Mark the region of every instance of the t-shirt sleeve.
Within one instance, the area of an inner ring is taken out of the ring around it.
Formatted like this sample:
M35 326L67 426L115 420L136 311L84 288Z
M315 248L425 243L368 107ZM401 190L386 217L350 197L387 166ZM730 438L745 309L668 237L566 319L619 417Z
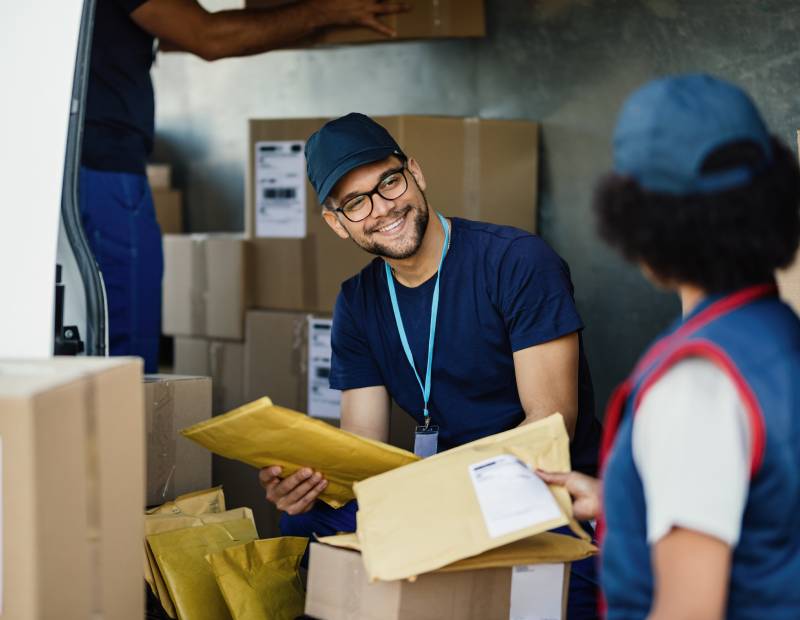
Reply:
M340 291L335 305L331 337L332 350L330 384L331 389L346 390L385 384L365 338L363 327L365 318L355 316L350 307L344 294Z
M633 428L633 457L643 484L647 506L647 539L652 546L675 527L682 527L712 536L734 547L738 541L749 486L750 444L750 429L745 410L735 386L729 377L709 360L694 358L680 362L672 368L646 393L637 410Z
M583 325L573 298L571 281L566 263L540 238L533 236L526 236L513 241L500 262L497 286L499 307L504 317L513 352L553 340L582 329Z
M130 14L135 10L149 0L113 0L125 13Z

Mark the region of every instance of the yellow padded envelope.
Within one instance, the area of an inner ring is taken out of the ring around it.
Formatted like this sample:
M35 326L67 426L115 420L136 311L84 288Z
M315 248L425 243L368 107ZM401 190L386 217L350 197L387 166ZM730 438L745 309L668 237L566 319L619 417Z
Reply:
M308 544L307 538L282 537L255 541L246 544L228 548L218 553L208 555L206 559L211 566L233 620L294 620L303 614L305 597L305 591L299 575L300 562Z
M219 513L218 512L202 514L195 516L184 514L154 514L145 516L145 578L167 614L172 618L176 618L177 614L168 589L146 537L153 534L168 532L191 527L197 527L208 524L245 519L254 523L252 509L244 507Z
M273 405L269 398L262 398L223 415L212 418L183 430L182 434L217 454L259 468L272 465L282 466L285 475L289 475L306 466L323 474L328 481L328 486L319 498L336 509L354 498L353 483L419 460L414 454L383 443L358 436L289 409Z
M357 533L368 578L389 581L414 577L560 526L573 523L570 497L562 487L548 487L530 470L538 468L554 472L570 471L569 441L562 417L556 414L543 420L474 442L355 484L355 493L359 503L357 518Z
M246 543L258 538L255 527L250 518L210 524L150 535L147 539L180 620L230 620L230 615L211 568L205 559L207 555L219 552L226 548Z

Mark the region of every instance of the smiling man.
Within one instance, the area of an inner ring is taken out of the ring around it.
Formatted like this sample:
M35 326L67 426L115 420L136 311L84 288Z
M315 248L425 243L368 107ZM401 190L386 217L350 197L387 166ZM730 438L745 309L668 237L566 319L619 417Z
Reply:
M335 234L377 256L365 269L342 285L333 316L331 388L342 390L341 428L381 441L388 439L390 404L392 398L418 422L414 449L422 457L561 412L570 434L573 469L583 472L595 472L600 425L595 417L591 382L581 343L582 322L575 307L568 265L539 237L515 228L446 217L435 211L425 198L426 180L419 163L406 155L387 131L368 117L353 113L328 123L307 142L308 174L323 207L323 216ZM320 473L304 469L282 480L280 467L268 467L259 472L269 500L285 513L280 526L287 536L332 533L355 530L355 505L336 510L314 501L327 484ZM573 569L570 618L595 617L594 573L590 561Z

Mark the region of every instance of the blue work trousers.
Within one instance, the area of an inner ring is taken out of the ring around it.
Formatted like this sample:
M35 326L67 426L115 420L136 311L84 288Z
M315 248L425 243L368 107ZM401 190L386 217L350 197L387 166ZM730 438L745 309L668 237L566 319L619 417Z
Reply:
M79 201L84 232L103 277L107 297L108 317L109 353L114 356L138 356L144 359L145 373L158 372L158 353L161 324L163 253L160 229L156 219L152 196L146 177L138 174L102 171L80 167Z
M343 532L353 532L356 528L357 503L353 500L339 509L334 509L322 502L317 502L314 508L307 513L291 516L284 513L281 517L280 528L282 535L289 536L311 537L315 534L320 537L333 535ZM598 600L599 592L595 557L572 563L567 612L567 620L594 620L598 618ZM563 534L574 535L568 527L562 527L553 531ZM592 536L593 531L589 523L581 523L585 530ZM307 566L308 550L303 559L303 566Z

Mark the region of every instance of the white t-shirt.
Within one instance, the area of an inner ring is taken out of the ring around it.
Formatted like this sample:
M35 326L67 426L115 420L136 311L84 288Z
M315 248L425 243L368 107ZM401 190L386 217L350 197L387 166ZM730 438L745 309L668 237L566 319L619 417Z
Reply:
M748 495L751 446L751 433L745 409L737 391L729 376L711 362L702 358L689 358L678 363L651 387L642 399L633 422L633 458L643 483L647 507L647 536L649 544L654 545L674 527L683 527L715 537L734 547L739 539L743 514Z

